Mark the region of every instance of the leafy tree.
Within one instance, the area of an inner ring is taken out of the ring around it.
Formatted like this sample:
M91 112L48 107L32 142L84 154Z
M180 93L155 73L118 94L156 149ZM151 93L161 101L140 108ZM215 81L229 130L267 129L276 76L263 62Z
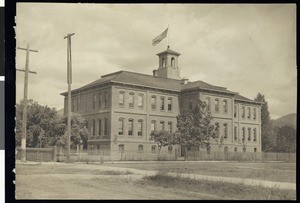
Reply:
M78 144L83 144L83 148L87 148L87 142L89 134L87 127L87 123L85 119L79 114L77 114L73 113L71 117L71 135L70 139L71 143L71 147L75 147ZM63 124L65 129L65 133L60 138L57 142L58 145L62 145L64 146L66 145L67 135L67 117L66 115L63 119Z
M27 105L27 134L26 139L27 147L45 147L54 144L56 140L64 133L64 126L62 124L55 108L51 108L47 106L40 106L37 102L32 100L28 100ZM22 138L22 118L24 103L22 100L20 104L16 104L16 146L20 146Z
M153 131L150 135L150 141L154 141L158 146L158 159L159 159L161 148L165 146L172 146L172 145L174 142L173 135L168 132L163 130L161 131Z
M261 134L262 146L262 150L266 152L270 151L274 151L276 142L276 139L274 135L273 129L273 125L270 119L270 114L268 108L268 103L265 99L265 96L260 93L259 92L255 99L253 100L255 101L262 102L261 111Z
M296 133L295 129L289 126L284 126L282 127L275 127L274 130L276 137L276 152L289 153L295 153L296 151Z
M177 117L177 131L173 135L174 144L178 144L188 149L192 147L201 147L206 149L210 147L210 142L211 138L216 138L217 130L213 124L211 124L212 118L206 107L206 103L202 101L198 100L195 105L190 104L188 109L185 109L182 114Z

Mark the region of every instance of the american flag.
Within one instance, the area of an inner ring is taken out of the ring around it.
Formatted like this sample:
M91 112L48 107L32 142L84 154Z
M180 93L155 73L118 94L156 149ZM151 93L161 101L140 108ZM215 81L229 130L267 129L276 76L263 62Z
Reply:
M160 42L165 38L166 38L168 30L168 27L166 30L152 40L152 45L154 46Z

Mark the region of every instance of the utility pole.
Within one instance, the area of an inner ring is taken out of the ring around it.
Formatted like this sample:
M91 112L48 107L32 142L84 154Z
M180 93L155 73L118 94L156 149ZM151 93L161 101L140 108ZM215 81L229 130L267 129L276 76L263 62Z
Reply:
M36 50L31 50L29 44L27 44L27 48L26 49L24 48L17 47L17 49L24 50L26 51L26 55L25 70L21 69L17 69L15 70L25 72L24 77L24 94L23 103L24 103L22 119L22 131L21 150L21 161L26 161L26 138L27 120L27 101L28 83L28 75L29 73L36 74L36 72L34 71L29 71L29 53L32 52L39 52Z
M71 128L71 93L72 75L72 69L71 50L71 35L72 37L75 33L68 34L68 35L63 38L66 39L67 37L67 74L68 92L68 109L67 128L67 148L66 163L70 163L70 146Z

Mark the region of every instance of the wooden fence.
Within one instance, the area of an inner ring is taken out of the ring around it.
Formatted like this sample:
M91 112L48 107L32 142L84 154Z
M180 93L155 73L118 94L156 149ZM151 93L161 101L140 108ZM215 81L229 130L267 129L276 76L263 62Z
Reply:
M56 161L57 154L56 153L56 147L51 147L53 148L26 148L26 160L29 161L43 161L45 162ZM21 148L17 148L16 159L16 160L20 160L21 158L21 154L22 150Z

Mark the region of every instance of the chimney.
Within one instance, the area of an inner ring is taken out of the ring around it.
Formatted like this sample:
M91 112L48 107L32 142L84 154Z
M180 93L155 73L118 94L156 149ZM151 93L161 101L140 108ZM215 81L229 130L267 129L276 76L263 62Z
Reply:
M183 78L182 80L181 78L181 84L184 85L182 84L187 84L188 80L187 78Z
M153 76L158 76L158 74L157 70L153 70Z

